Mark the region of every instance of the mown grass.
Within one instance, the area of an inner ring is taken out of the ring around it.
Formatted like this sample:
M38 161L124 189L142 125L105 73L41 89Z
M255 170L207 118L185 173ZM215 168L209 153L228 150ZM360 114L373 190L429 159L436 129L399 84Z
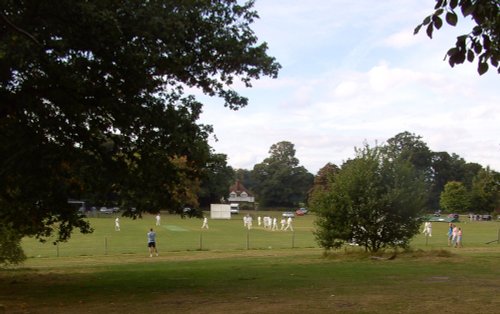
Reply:
M270 231L258 226L255 213L254 228L249 231L243 228L243 214L234 216L231 220L209 220L209 230L201 230L202 220L194 218L187 218L183 219L176 215L163 215L161 226L157 227L153 216L147 215L137 220L121 217L121 231L117 232L114 229L114 216L107 216L103 218L94 218L88 219L95 230L92 234L84 235L75 232L69 241L55 246L49 241L43 245L34 239L24 239L23 246L28 257L82 256L96 256L108 254L143 254L147 251L146 246L146 234L149 228L154 228L157 233L158 250L165 251L227 250L266 249L275 249L297 247L317 247L313 234L313 216L298 217L294 222L294 232ZM280 212L270 212L273 216L278 217Z
M183 219L175 215L162 215L162 226L156 227L154 217L147 215L140 219L134 220L121 217L121 232L114 231L114 216L108 216L104 218L94 218L88 219L95 230L92 234L84 235L75 232L69 241L55 246L49 241L43 244L34 239L27 238L23 242L23 247L27 255L32 258L75 256L94 256L124 254L134 254L141 255L146 253L146 233L152 226L158 234L157 239L159 251L167 252L205 250L216 251L257 249L269 250L295 248L319 248L313 236L314 224L314 215L308 215L294 219L294 232L270 231L257 226L257 214L253 211L254 221L254 228L249 231L243 228L243 214L235 216L230 220L209 220L210 230L201 230L201 220L193 218ZM486 248L494 244L485 244L498 239L499 235L500 222L472 222L464 219L458 224L463 230L463 242L465 247ZM421 234L417 235L412 242L413 248L438 249L447 247L447 223L433 223L433 237L426 238ZM262 212L261 215L269 214L275 217L279 217L280 212Z
M159 229L161 256L149 258L145 249L145 230L154 222L151 216L141 221L122 221L122 231L114 233L112 218L92 221L97 231L92 235L77 235L64 247L60 247L60 256L39 254L40 247L29 239L24 243L31 256L23 267L0 270L0 301L6 313L223 313L227 312L238 313L421 313L425 312L482 313L496 313L500 305L500 247L497 243L485 244L497 237L499 224L495 222L464 222L460 224L464 230L464 249L447 248L446 225L433 224L433 238L426 238L419 234L412 243L412 250L399 253L393 260L386 259L392 252L375 259L356 247L349 247L324 256L311 237L312 217L301 217L295 220L296 238L309 233L309 239L293 249L289 246L291 233L252 230L252 249L246 250L246 237L241 220L210 222L210 230L203 233L203 239L207 241L207 249L198 250L201 221L165 217L161 223L165 225L175 225L189 231L171 231L167 228ZM104 255L102 249L91 249L94 242L101 243L102 236L109 237L117 246ZM82 248L87 248L89 254L81 255ZM221 240L225 245L215 243Z

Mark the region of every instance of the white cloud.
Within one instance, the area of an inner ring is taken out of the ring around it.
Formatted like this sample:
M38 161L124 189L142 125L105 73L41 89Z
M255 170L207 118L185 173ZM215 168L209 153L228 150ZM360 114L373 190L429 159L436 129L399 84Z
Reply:
M420 135L432 150L456 153L470 162L477 162L500 171L500 105L497 74L489 73L480 77L476 74L475 65L465 64L452 69L443 58L449 46L454 44L454 36L465 28L443 27L431 41L423 33L413 37L413 28L428 14L432 12L434 1L407 0L404 5L395 0L365 3L356 1L313 1L274 0L256 2L261 19L255 27L259 39L269 43L270 53L284 66L277 80L266 78L253 82L253 89L234 88L250 98L250 105L236 112L223 108L222 101L207 100L201 122L213 125L220 142L211 142L217 152L227 154L232 167L250 169L267 157L270 145L285 140L293 142L301 164L314 173L328 162L339 163L354 156L354 147L362 145L365 140L370 144L381 143L400 132L407 131Z
M406 48L417 45L417 44L421 44L423 40L423 36L415 36L412 29L405 29L392 34L384 39L383 43L389 47L400 49L401 48Z

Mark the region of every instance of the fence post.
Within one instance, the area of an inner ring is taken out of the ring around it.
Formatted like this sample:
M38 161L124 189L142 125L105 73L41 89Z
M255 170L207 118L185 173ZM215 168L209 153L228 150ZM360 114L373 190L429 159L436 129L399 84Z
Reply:
M249 233L250 233L248 228L247 230L246 245L246 249L249 250Z

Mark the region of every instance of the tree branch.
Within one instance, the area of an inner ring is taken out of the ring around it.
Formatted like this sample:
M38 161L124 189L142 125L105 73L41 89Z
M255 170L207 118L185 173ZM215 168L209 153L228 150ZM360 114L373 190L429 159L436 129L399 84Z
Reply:
M0 14L1 20L3 20L7 26L8 26L17 32L20 33L28 38L39 46L42 47L42 46L35 37L28 32L20 28L11 22L4 14Z

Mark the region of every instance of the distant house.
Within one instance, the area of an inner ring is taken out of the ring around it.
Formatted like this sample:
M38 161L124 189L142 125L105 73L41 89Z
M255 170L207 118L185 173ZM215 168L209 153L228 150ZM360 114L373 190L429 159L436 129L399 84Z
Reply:
M229 189L229 193L228 202L245 202L254 203L254 196L252 196L250 192L243 186L239 180L237 180Z

